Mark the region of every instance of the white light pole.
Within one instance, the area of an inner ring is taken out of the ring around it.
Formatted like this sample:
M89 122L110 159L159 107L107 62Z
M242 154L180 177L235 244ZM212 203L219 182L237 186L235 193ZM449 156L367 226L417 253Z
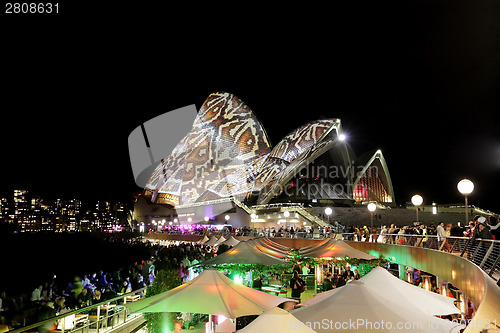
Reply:
M329 225L329 217L332 213L332 209L330 207L326 207L324 211L327 216L328 222Z
M423 203L423 197L417 194L418 195L414 195L411 199L412 204L415 206L416 210L416 222L420 221L419 220L418 215L419 206Z
M473 192L474 188L474 186L473 182L468 179L462 179L457 185L459 192L465 196L465 214L466 218L465 225L469 224L468 217L468 195Z
M371 219L371 226L370 233L373 226L373 216L375 211L377 207L375 203L370 203L367 205L367 209L370 211Z

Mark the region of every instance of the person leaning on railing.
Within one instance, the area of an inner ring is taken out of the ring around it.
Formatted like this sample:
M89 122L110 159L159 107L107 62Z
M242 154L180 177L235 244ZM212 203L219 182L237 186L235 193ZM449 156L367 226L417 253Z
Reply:
M485 240L489 239L493 239L490 231L487 225L486 226L486 221L479 222L479 219L475 228L474 233L471 239L471 243L473 244L477 239ZM480 253L483 255L485 254L487 250L490 245L490 243L481 241L478 246L479 246L479 251L476 253ZM471 260L476 264L478 265L480 264L482 259L481 256L475 256L468 259Z
M477 238L484 239L493 239L492 235L489 228L486 224L486 221L482 221L484 222L478 222L478 224L475 230L471 240L472 242L476 240Z

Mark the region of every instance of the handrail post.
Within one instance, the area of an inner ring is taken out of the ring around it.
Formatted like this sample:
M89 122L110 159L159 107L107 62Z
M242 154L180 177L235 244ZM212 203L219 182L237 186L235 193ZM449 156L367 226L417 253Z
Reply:
M96 322L97 326L96 329L96 333L100 333L99 332L100 323L99 325L100 314L100 306L97 306L97 318Z
M482 268L486 262L493 249L494 243L493 241L485 254L483 259L480 265L478 266ZM480 241L483 242L483 240Z

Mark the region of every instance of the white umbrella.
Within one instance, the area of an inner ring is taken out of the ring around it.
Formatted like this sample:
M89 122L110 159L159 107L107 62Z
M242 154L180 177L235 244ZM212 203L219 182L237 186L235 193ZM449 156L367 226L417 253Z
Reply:
M196 243L199 244L203 244L207 242L208 240L209 242L209 237L208 239L207 235L203 235L205 236L200 240Z
M258 317L245 327L243 329L236 331L239 333L252 333L256 332L261 333L315 333L315 331L307 327L288 311L275 307L275 308L265 311Z
M371 290L380 295L391 299L402 304L424 312L431 315L440 315L457 314L461 312L454 304L455 299L432 292L426 290L410 284L396 277L381 267L376 267L371 272L364 276L359 280L367 285ZM317 294L312 298L298 305L302 306L311 305L317 303L344 288L341 287Z
M212 258L206 260L198 264L205 266L217 264L258 264L267 265L284 264L287 262L284 260L279 258L263 252L259 250L259 249L252 245L251 241L242 241L232 248L223 253Z
M396 277L381 267L376 267L371 272L359 279L379 294L395 300L399 300L403 303L405 303L428 314L435 315L440 315L457 314L461 312L454 304L455 299L421 288L406 282Z
M237 245L240 241L235 238L231 235L230 237L220 244L219 245L225 244L223 245L233 246Z
M131 309L132 312L146 313L149 312L187 312L217 315L223 315L229 318L236 318L242 316L259 314L268 309L275 307L279 304L293 300L276 296L247 287L236 283L218 271L214 270L205 270L196 278L182 285L163 293L134 302L127 303L125 306Z
M313 295L313 297L308 300L297 305L301 307L311 305L319 302L337 292L342 289L343 286L337 288L326 291Z
M457 333L463 326L453 322L438 318L415 309L389 298L381 296L365 283L358 281L352 281L343 287L337 292L312 305L300 308L291 312L296 317L310 327L318 332L330 332L334 330L339 330L343 332L388 332L393 333L398 332L427 333L431 332L442 333Z
M373 259L377 259L377 257L366 253L356 249L352 247L343 241L339 240L329 239L327 242L323 243L319 246L300 251L301 255L312 258L325 258L346 257L370 260Z
M226 241L226 238L224 236L220 236L220 238L215 242L214 246L218 246Z
M204 243L203 245L213 246L217 243L218 239L216 236L211 236L209 240Z

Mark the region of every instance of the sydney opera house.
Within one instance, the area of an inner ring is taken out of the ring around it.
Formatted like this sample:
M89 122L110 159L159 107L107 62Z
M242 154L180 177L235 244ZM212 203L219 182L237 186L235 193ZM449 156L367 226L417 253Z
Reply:
M248 225L253 222L264 222L275 223L283 219L283 212L289 219L285 221L305 225L324 224L324 219L319 218L315 212L320 207L350 207L368 202L377 202L388 206L394 202L394 193L386 162L380 150L356 156L349 146L342 131L340 119L320 119L303 125L293 130L273 147L263 126L247 104L234 95L226 92L218 92L210 95L202 105L190 130L176 146L169 156L163 158L149 178L143 194L135 204L135 221L158 219L180 224L194 223L219 224L227 223L236 226Z

